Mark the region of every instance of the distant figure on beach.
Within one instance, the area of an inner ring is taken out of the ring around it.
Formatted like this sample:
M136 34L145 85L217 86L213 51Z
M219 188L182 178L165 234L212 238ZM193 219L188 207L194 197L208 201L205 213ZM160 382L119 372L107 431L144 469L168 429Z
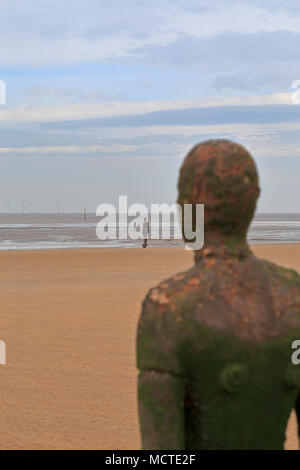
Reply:
M180 205L205 203L205 247L195 252L195 265L190 270L176 275L150 290L144 301L139 322L137 340L139 418L143 449L282 449L285 439L285 431L290 412L294 407L300 426L300 366L292 363L292 342L300 337L300 275L296 272L257 258L253 255L246 241L247 230L255 211L259 190L257 171L252 157L242 146L226 140L211 140L196 146L188 154L181 168L178 185L178 201Z
M145 216L142 225L142 234L143 240L142 247L145 248L146 248L148 244L149 232L149 223Z

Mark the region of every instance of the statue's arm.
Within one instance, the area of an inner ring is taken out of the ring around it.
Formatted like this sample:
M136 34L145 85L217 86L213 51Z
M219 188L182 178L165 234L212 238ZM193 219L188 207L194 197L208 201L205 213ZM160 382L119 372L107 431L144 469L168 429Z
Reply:
M139 371L138 386L139 420L143 449L181 450L185 448L184 421L185 380L179 355L179 346L182 339L182 329L179 329L175 320L176 316L169 304L169 293L159 287L149 291L143 303L141 315L139 321L137 335L137 367Z
M182 450L185 448L184 427L184 405L185 383L183 378L167 372L163 372L147 370L140 370L138 382L138 392L139 414L142 444L142 449L169 450Z

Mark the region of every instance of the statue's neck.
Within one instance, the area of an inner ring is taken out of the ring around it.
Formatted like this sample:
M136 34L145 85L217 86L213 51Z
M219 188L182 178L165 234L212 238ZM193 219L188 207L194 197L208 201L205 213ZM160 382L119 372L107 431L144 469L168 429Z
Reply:
M252 254L250 249L245 238L238 238L227 236L206 234L208 235L205 236L204 247L200 250L195 251L195 263L197 264L209 258L237 258L241 260L244 259Z

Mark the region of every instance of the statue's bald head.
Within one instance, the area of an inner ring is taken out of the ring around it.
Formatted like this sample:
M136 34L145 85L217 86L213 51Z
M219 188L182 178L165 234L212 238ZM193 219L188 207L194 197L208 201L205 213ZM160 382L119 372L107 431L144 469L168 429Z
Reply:
M259 192L258 176L254 160L244 147L231 141L219 139L207 141L196 146L188 153L181 168L178 185L178 204L205 204L205 232L240 237L245 237L249 225L254 213Z

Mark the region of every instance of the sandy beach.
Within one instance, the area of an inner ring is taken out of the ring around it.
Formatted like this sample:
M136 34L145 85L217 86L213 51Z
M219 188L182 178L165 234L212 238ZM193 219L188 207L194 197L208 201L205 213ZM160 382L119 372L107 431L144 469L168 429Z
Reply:
M135 336L141 302L148 289L161 280L192 265L194 255L179 248L155 249L100 249L25 251L0 251L0 339L7 343L7 366L0 366L0 449L135 449L140 447L136 397ZM300 271L300 244L290 245L266 245L253 247L254 252L259 256ZM296 416L292 415L288 426L286 448L298 449Z

